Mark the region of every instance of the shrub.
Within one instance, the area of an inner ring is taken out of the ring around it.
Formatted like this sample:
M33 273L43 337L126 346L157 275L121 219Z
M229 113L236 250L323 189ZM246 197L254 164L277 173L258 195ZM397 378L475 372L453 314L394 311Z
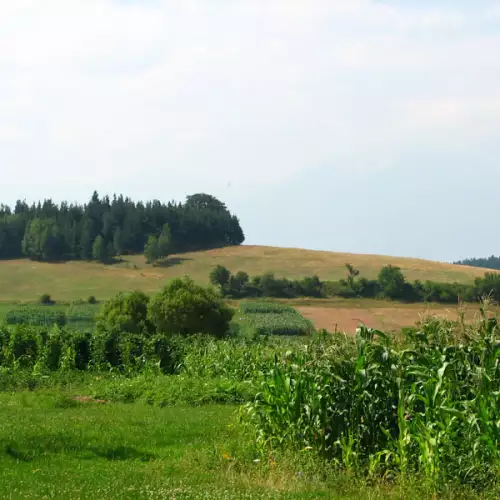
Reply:
M176 279L171 282L158 294L151 300L148 307L150 320L158 333L188 335L203 333L219 337L226 335L229 329L229 324L234 313L222 300L214 290L197 285L188 276L181 279Z
M50 295L45 293L41 295L39 300L40 304L47 305L51 305L55 304L55 301L53 301Z
M149 297L141 291L136 291L129 294L120 293L103 304L101 311L97 318L96 327L97 334L109 333L107 334L141 334L149 336L155 332L152 324L148 318L148 309Z
M231 273L228 269L221 265L217 265L210 273L210 282L214 285L218 286L222 288L229 283L231 277Z
M93 305L97 304L97 300L95 296L92 295L88 297L87 302L88 304L92 304Z

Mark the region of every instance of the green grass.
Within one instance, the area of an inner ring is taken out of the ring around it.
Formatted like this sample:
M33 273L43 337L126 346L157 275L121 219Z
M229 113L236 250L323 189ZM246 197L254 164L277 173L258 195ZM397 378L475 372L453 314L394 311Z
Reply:
M274 247L240 246L174 255L165 266L154 267L146 264L142 255L124 257L123 262L107 266L99 263L77 262L51 264L22 260L0 261L0 301L35 301L44 293L48 293L57 301L83 299L93 294L101 301L121 291L142 290L146 292L154 292L161 288L167 280L187 274L200 283L207 284L210 270L218 264L226 266L233 272L242 270L254 276L272 270L276 275L291 278L299 278L316 274L323 280L335 280L345 277L344 263L349 262L359 269L365 278L374 278L382 266L389 264L400 266L409 280L427 280L470 283L475 277L484 275L484 269L407 258L325 252Z
M356 498L357 490L346 483L339 493L328 492L327 483L300 484L296 472L280 464L273 473L253 462L251 452L242 445L242 437L234 416L236 407L222 406L159 408L142 405L79 403L64 395L47 393L0 394L0 443L0 494L2 498L118 498L175 498L179 499L266 498ZM383 498L387 492L373 488L374 498Z
M183 406L160 408L138 404L102 404L74 401L69 394L50 392L23 392L14 394L0 394L0 471L0 497L7 499L30 498L49 498L72 499L80 498L133 499L151 498L202 499L244 498L251 499L313 499L317 498L348 499L369 498L373 499L394 498L423 499L432 497L416 483L403 486L382 484L367 486L353 477L336 475L332 470L320 470L308 459L295 460L284 456L267 463L255 462L255 456L235 417L236 406L213 405L195 408ZM465 491L461 498L472 498ZM460 498L455 493L446 498Z

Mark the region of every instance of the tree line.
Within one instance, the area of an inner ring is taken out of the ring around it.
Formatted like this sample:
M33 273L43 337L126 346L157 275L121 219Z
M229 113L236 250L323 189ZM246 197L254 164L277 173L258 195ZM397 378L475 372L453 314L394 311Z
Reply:
M157 200L146 202L135 202L123 195L115 196L111 199L107 196L101 197L95 191L89 202L83 205L64 202L58 205L49 199L29 205L26 201L17 201L14 208L0 204L0 259L9 259L25 257L40 261L89 260L109 261L116 256L146 252L147 259L149 242L149 257L153 260L163 257L167 250L171 253L207 249L230 245L240 245L244 240L244 234L237 217L229 212L226 205L213 196L202 193L188 196L184 203L169 202L165 204Z
M498 257L493 255L486 258L471 258L458 261L453 264L469 266L478 267L489 269L500 270L500 256Z
M469 302L478 301L487 296L496 301L500 301L500 274L487 272L483 278L476 278L472 284L448 283L429 281L408 281L399 267L390 265L381 268L376 280L371 280L361 277L358 269L347 262L345 278L337 281L323 281L317 276L310 276L295 280L277 277L271 272L251 277L244 270L234 274L222 265L213 268L209 277L212 284L218 287L223 295L230 298L250 298L254 297L293 298L305 297L322 298L337 296L348 298L363 298L396 300L407 302L425 302L456 303L460 301Z

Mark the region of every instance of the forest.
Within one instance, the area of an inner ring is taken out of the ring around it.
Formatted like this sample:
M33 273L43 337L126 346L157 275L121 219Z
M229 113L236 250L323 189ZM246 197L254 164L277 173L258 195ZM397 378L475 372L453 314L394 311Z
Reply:
M455 262L454 264L461 265L477 267L485 268L489 269L500 270L500 257L492 255L490 257L484 258L470 258Z
M135 202L123 195L115 196L111 199L107 196L100 197L95 191L89 202L83 205L64 202L58 205L49 199L29 205L26 201L17 201L14 208L0 204L0 259L11 259L25 257L35 260L50 262L70 260L98 260L106 262L120 255L142 253L149 238L168 233L168 249L170 253L199 250L241 244L244 240L244 234L236 215L231 214L226 205L211 195L202 193L188 196L184 203L152 201L145 202Z

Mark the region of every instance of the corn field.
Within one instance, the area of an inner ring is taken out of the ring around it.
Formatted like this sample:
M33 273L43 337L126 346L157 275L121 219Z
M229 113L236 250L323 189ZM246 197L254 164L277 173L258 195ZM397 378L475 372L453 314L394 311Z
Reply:
M240 311L244 316L245 321L252 331L257 335L265 336L270 335L283 335L287 336L308 335L314 332L314 328L311 322L299 314L294 308L277 303L269 302L249 302L241 304Z
M290 448L316 454L347 470L375 476L420 475L435 485L449 481L463 483L481 488L498 481L500 468L500 324L484 312L481 321L474 327L432 320L415 329L407 330L405 340L396 342L381 332L362 327L358 329L353 355L339 355L338 346L325 345L289 352L278 359L275 365L265 373L256 399L243 407L242 416L255 433L256 441L262 453L266 454L277 448Z
M12 325L19 325L42 326L49 327L53 325L63 326L66 325L78 325L91 327L94 323L97 309L91 306L71 306L67 310L55 309L48 306L36 307L24 306L8 311L5 317L6 323Z
M292 314L296 312L292 307L284 305L280 303L259 301L254 302L246 302L240 305L240 311L244 314L254 314L258 313L262 314L271 313L277 314L292 313Z

